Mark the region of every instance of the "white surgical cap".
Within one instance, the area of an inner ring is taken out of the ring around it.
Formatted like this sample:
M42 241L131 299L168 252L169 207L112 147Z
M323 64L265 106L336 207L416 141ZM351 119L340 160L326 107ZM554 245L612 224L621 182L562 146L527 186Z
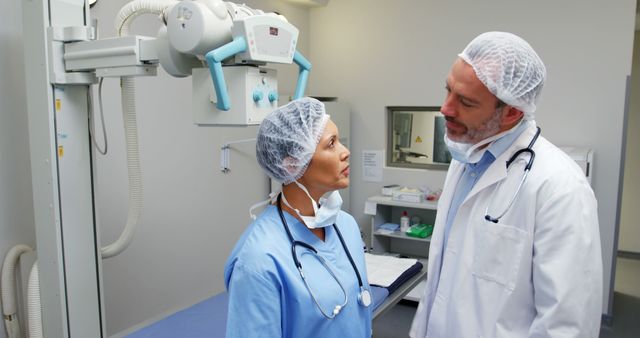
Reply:
M472 66L478 78L488 89L492 93L503 102L524 112L526 120L533 120L536 107L536 102L540 94L546 78L546 70L542 61L530 45L523 39L513 34L504 32L486 32L473 39L459 55L465 62Z
M285 184L298 180L305 173L329 118L325 111L324 104L315 99L306 97L291 102L267 115L261 124L257 135L256 152L258 163L270 177Z

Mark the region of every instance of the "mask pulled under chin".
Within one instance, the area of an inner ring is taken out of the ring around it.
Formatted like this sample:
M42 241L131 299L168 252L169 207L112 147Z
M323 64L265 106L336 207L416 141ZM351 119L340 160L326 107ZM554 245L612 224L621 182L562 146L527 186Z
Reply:
M261 201L252 205L249 210L249 214L251 219L255 221L257 219L257 215L254 212L254 210L267 205L275 203L277 195L281 192L279 191L274 191L276 192L272 192L269 194L269 198L263 201Z
M318 207L318 203L311 197L308 191L303 185L296 181L293 182L304 191L311 201L314 211L314 216L305 216L301 214L299 210L291 206L288 202L283 192L282 200L289 208L293 209L308 228L313 229L325 227L335 223L343 201L338 191L335 190L326 194L320 198L320 207Z
M513 132L519 127L523 120L522 120L510 129L487 138L475 144L457 142L450 139L445 131L444 140L452 157L452 158L462 163L470 164L474 164L479 162L489 147L487 146L479 150L479 148L489 144Z

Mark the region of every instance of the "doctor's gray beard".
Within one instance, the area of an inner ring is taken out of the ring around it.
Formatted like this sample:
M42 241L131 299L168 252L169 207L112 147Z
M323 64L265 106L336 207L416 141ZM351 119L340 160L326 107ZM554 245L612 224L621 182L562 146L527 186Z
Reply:
M494 135L500 132L500 121L503 115L503 107L500 107L494 112L493 116L484 122L480 127L468 130L466 134L462 136L461 140L456 142L464 143L475 144L480 142L485 139Z

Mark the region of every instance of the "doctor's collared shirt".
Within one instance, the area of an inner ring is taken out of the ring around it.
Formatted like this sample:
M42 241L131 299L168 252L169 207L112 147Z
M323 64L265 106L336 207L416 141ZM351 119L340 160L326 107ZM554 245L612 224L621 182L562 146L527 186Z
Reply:
M447 215L444 233L443 248L443 252L446 251L448 238L454 218L460 206L479 179L494 161L498 157L521 135L524 130L526 130L529 124L535 122L523 121L513 132L504 136L490 144L487 150L479 162L474 164L466 164L463 172L456 187Z

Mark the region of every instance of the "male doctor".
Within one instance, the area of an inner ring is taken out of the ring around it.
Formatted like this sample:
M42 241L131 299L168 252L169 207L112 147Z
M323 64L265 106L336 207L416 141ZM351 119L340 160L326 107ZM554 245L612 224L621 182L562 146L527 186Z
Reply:
M539 134L534 117L537 101L546 77L545 66L531 46L519 36L502 32L489 32L480 35L470 42L454 63L446 81L447 96L441 110L446 120L446 143L453 157L438 207L435 228L430 246L427 285L411 327L410 336L454 338L475 337L598 337L602 306L602 264L596 198L583 173L573 160ZM520 150L528 147L533 151L524 151L511 163L507 162ZM520 189L527 163L533 164Z

